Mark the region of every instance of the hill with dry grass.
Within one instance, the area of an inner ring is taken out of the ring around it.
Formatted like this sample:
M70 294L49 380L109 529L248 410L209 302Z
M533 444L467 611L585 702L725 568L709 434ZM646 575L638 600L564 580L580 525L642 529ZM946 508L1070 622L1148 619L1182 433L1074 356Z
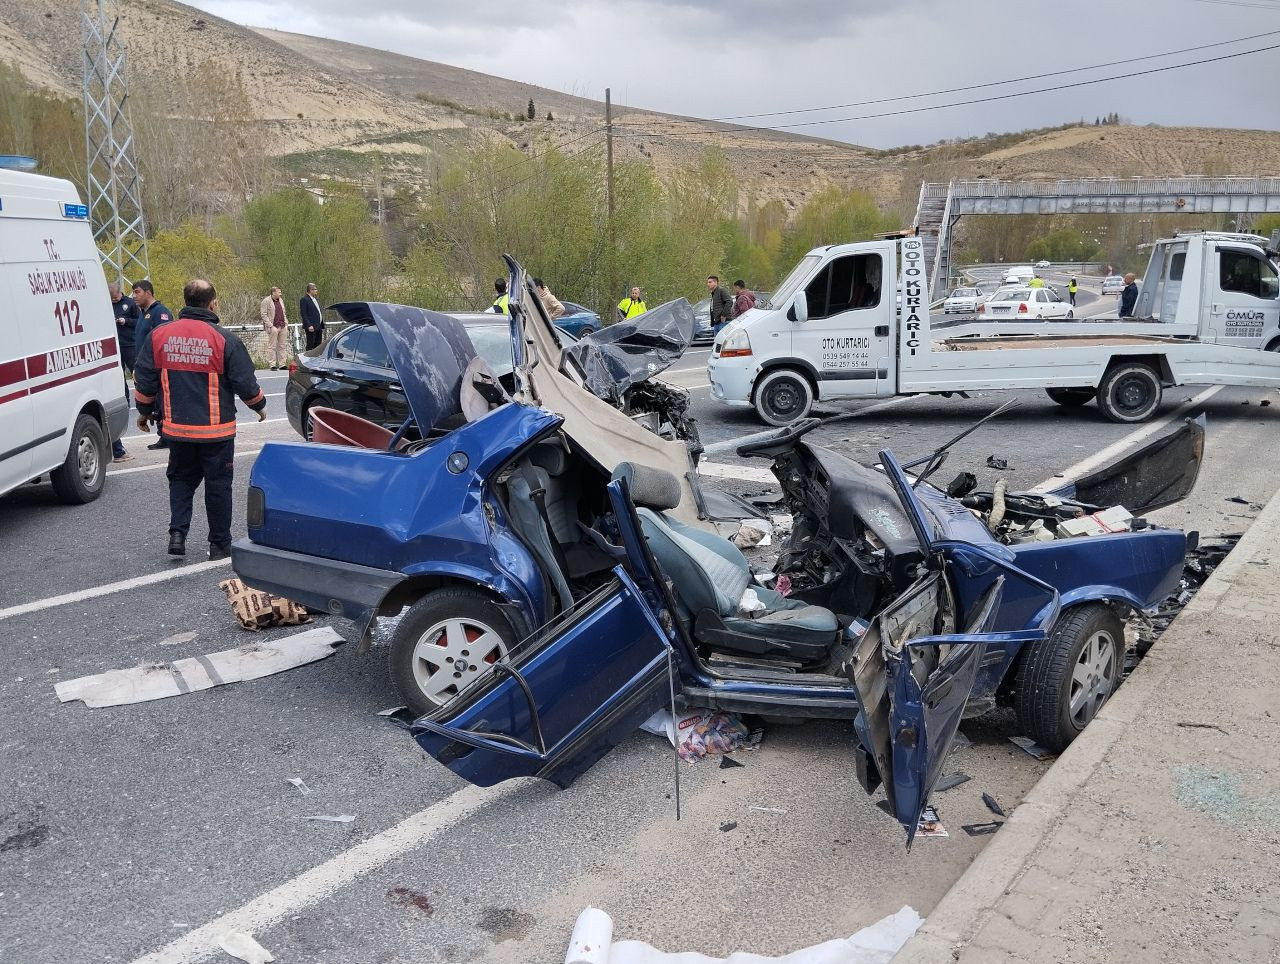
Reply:
M171 0L121 0L121 34L127 46L131 75L138 88L161 94L176 78L214 59L240 78L265 150L297 175L364 178L375 164L387 178L424 183L475 145L497 139L531 152L548 143L573 151L599 144L604 110L598 101L450 66L331 40L240 26ZM920 179L1272 174L1280 164L1280 132L1180 128L1088 126L988 137L888 152L774 131L743 132L700 120L619 106L617 155L651 162L661 177L688 166L710 145L723 146L746 192L797 207L815 190L832 183L866 188L885 206L910 215ZM73 97L80 94L78 5L67 0L24 0L5 4L0 16L0 58L16 63L32 83ZM522 116L530 98L538 110L534 122Z

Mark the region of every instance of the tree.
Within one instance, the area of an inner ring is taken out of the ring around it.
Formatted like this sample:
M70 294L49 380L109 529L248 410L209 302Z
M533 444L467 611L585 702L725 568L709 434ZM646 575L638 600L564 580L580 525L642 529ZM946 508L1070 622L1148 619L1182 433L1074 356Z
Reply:
M243 232L240 242L260 274L263 286L278 286L290 293L300 294L308 282L315 281L340 300L361 300L380 297L385 287L385 276L392 264L389 248L362 197L336 191L319 198L300 188L288 188L256 198L245 207Z
M787 265L795 263L806 252L819 245L867 240L880 233L892 230L898 226L897 219L880 211L872 195L865 191L830 185L813 194L797 214L782 246L783 262Z
M535 103L531 97L528 101L526 113L526 118L531 121L535 119L536 115Z
M197 221L189 218L174 229L160 231L149 241L150 276L158 299L172 307L181 305L183 286L193 278L202 277L213 283L218 292L222 318L228 324L252 323L256 320L261 281L257 273L238 256L226 240L205 231Z

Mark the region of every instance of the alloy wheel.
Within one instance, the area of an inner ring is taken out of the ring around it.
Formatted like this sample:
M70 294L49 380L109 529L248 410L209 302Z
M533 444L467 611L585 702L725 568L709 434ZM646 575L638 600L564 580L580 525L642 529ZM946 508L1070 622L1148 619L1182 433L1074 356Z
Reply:
M1092 634L1083 646L1072 671L1069 701L1069 710L1073 723L1081 729L1097 714L1115 687L1116 661L1116 642L1109 632L1101 630Z
M495 662L506 654L506 647L500 634L486 624L470 618L452 618L438 622L426 630L415 645L412 664L414 678L423 695L438 707L446 703Z

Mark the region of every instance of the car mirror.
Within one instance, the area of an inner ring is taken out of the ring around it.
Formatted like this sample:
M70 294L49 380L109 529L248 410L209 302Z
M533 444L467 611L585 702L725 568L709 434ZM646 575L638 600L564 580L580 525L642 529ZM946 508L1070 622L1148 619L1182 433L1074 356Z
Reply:
M809 318L809 310L807 294L806 290L802 289L794 296L791 314L794 321L801 323L807 322Z

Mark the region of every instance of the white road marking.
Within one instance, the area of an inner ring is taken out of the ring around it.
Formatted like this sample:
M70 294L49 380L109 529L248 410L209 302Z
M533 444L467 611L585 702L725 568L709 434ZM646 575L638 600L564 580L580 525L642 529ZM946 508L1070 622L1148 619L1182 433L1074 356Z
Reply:
M159 463L120 469L109 469L107 473L110 476L114 476L141 472L161 470L167 468L167 462L159 462ZM235 453L234 457L239 458L248 455L255 454L261 451L261 447L249 449L240 450Z
M1034 487L1030 492L1045 492L1056 488L1112 461L1133 446L1165 428L1172 422L1200 405L1226 386L1219 385L1209 387L1180 406L1164 418L1146 424L1137 430L1091 456L1071 466L1052 478Z
M0 609L0 620L29 613L76 603L91 599L179 578L229 565L230 559L224 559L177 566L172 568L120 581Z
M512 795L528 782L517 779L489 788L468 786L383 832L343 852L263 894L236 910L231 911L191 931L157 951L137 959L133 964L195 964L219 954L218 938L229 931L259 933L315 903L332 895L361 876L426 843L481 809Z

